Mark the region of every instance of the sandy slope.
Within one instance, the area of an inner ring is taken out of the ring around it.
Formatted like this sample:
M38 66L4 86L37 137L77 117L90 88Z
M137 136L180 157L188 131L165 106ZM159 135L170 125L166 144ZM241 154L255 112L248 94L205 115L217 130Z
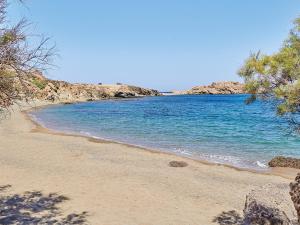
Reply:
M213 224L213 219L224 211L235 210L241 214L244 204L245 196L253 187L269 183L277 185L290 183L290 179L278 176L241 171L223 166L205 164L195 161L161 153L156 153L129 146L112 143L97 143L86 138L53 134L38 131L33 123L26 119L22 113L16 111L6 120L0 123L0 185L13 185L5 191L0 191L2 197L14 193L20 194L26 191L38 190L46 194L52 192L67 196L71 199L57 205L62 208L63 215L87 211L89 224L116 225L204 225ZM190 166L183 168L172 168L167 165L172 160L185 160Z

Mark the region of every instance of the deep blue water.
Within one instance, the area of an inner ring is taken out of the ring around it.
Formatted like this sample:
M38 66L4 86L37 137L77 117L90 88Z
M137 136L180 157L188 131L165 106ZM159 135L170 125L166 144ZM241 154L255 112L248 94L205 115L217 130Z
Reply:
M185 155L190 157L204 159L246 168L263 168L272 157L280 155L300 157L300 135L290 132L289 125L285 119L277 117L274 109L268 104L258 101L250 105L245 105L246 95L204 95L192 96L184 95L178 96L149 97L123 100L109 100L68 105L55 105L31 113L34 118L47 128L72 133L78 133L90 136L113 140Z

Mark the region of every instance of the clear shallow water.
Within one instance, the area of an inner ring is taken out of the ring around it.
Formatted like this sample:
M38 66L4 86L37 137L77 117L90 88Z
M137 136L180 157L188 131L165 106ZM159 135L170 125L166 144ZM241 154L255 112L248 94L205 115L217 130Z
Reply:
M203 159L245 168L263 169L269 160L276 155L300 157L300 135L291 132L285 119L276 117L273 109L264 102L256 102L251 105L245 105L244 100L248 97L244 95L200 95L198 96L174 96L152 97L124 100L108 100L96 102L81 103L70 105L60 105L52 106L30 113L35 120L50 129L113 140L185 155L190 157Z

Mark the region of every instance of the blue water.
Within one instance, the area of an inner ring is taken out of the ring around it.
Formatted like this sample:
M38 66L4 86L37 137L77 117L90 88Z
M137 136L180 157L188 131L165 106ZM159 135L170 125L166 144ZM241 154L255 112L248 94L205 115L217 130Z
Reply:
M245 105L244 101L249 96L243 95L206 95L192 96L184 95L182 96L172 96L150 97L125 100L107 100L96 102L81 103L70 105L57 105L48 107L32 113L33 117L47 128L71 133L75 133L133 144L164 151L172 152L194 158L203 159L245 168L262 169L273 156L280 155L300 157L300 136L289 129L289 125L285 119L276 116L274 108L268 104L258 101L250 105Z

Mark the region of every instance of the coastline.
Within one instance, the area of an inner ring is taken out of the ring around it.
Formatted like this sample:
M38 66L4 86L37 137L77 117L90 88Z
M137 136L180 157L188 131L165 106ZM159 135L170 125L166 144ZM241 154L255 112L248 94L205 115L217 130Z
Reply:
M255 169L239 167L233 165L222 163L215 162L203 159L186 156L182 154L169 151L165 151L161 150L132 144L113 140L107 140L102 138L96 137L92 137L87 135L77 134L68 133L61 131L52 130L42 125L38 122L33 119L29 114L31 111L55 105L63 105L64 103L45 104L43 102L41 105L24 110L22 112L25 118L29 121L34 124L35 128L30 132L40 132L54 135L58 135L76 137L86 138L88 141L98 143L107 143L121 145L128 147L135 148L157 154L176 155L184 160L186 159L195 161L203 164L215 166L222 166L240 171L245 171L255 173L280 176L284 178L293 179L297 174L300 170L291 168L285 168L275 167L273 168L269 167L265 169ZM70 104L76 104L76 102Z
M235 168L192 159L169 153L154 151L134 146L84 137L58 133L43 129L30 121L22 112L15 110L8 119L2 122L0 126L0 172L1 170L0 185L12 185L11 193L20 193L33 190L39 190L45 193L58 193L70 197L69 201L60 205L64 213L88 211L87 221L91 224L172 224L176 225L189 224L215 224L214 219L224 212L233 210L242 215L246 195L253 189L269 183L279 189L288 188L288 184L294 177L290 175L271 173L263 173ZM180 168L169 167L169 162L174 160L188 162L188 167Z

